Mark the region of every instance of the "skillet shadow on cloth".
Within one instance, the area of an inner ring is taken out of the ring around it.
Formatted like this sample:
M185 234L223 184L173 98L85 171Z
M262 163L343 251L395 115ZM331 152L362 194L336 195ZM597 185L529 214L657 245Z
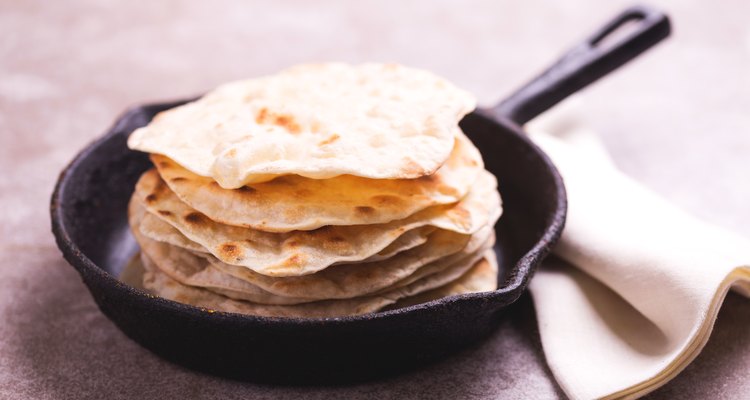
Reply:
M611 332L617 335L622 342L628 344L631 349L647 356L664 356L664 348L668 348L668 338L656 325L639 312L629 303L606 286L556 256L550 256L544 263L544 271L552 274L549 278L555 279L555 286L576 285L585 298L585 302L576 305L581 308L592 308L592 314L601 319Z

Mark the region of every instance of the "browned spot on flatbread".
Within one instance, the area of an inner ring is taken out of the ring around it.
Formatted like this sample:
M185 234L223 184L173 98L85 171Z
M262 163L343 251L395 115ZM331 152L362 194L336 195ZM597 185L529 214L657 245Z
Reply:
M204 223L206 217L202 214L198 212L191 212L183 216L183 218L187 223L196 225Z
M352 250L352 245L344 237L336 235L327 235L327 237L325 236L319 241L322 245L322 247L328 251L337 252L341 254L345 254Z
M299 133L301 130L301 126L296 122L292 116L284 115L279 115L274 118L274 124L285 128L292 133Z
M299 242L294 240L293 240L286 243L285 242L285 246L291 248L295 248L299 246Z
M171 178L170 181L172 183L179 183L187 180L187 178L183 177L173 177L175 178Z
M285 260L284 261L282 265L285 267L297 267L302 266L305 261L305 259L304 255L300 254L295 254Z
M243 256L242 249L238 245L231 243L225 243L220 245L218 249L219 254L223 260L229 259L233 259L237 261L241 260Z
M435 174L431 174L429 175L419 176L421 177L417 178L420 182L427 182L432 183L437 181L438 180L438 176Z
M324 226L313 230L300 232L304 242L313 243L329 251L345 252L351 248L351 244L344 237L340 236L332 226Z
M268 116L268 112L267 108L263 107L264 108L261 108L256 116L256 120L255 118L256 123L261 124L265 123L266 120Z
M167 169L171 167L172 166L170 162L166 161L159 161L158 163L158 167L161 169Z
M332 134L331 136L323 140L318 143L318 146L322 146L330 144L340 139L340 136L337 134Z
M152 203L156 201L157 201L158 197L155 193L151 193L145 197L145 201L148 203Z
M376 212L375 208L368 206L356 206L354 211L358 214L367 215L371 215L375 213Z
M157 213L163 216L168 217L173 215L172 212L171 212L167 210L157 210Z
M259 124L268 124L268 123L282 127L291 133L298 133L301 131L301 127L291 115L279 114L275 114L264 107L259 110L255 120Z

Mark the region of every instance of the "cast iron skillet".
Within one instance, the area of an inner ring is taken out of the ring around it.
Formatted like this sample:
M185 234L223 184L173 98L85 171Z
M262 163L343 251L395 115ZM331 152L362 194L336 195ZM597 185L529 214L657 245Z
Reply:
M562 233L566 212L566 197L562 179L544 153L527 139L520 126L559 101L637 56L669 34L670 26L665 15L644 7L634 7L624 12L566 54L548 70L492 109L478 110L464 118L460 125L481 151L488 169L497 176L506 211L496 227L498 242L496 248L500 263L499 289L491 292L455 296L401 309L353 317L322 319L266 318L210 311L156 297L121 283L117 278L125 263L138 250L126 222L127 203L139 175L151 166L145 154L128 150L125 139L136 128L147 124L156 113L186 102L182 101L136 107L124 113L105 136L85 148L61 174L51 201L52 230L66 260L76 268L100 308L126 335L160 356L193 369L238 379L283 383L324 383L354 381L389 374L444 356L489 334L507 307L521 295L536 268ZM609 47L599 46L604 38L628 21L637 21L637 29Z

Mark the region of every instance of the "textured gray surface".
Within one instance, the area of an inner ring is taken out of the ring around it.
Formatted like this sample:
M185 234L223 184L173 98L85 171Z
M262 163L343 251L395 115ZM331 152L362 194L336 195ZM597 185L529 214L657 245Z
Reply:
M75 272L61 258L49 230L47 205L56 175L80 148L100 134L128 104L194 95L227 80L272 72L290 64L314 60L396 61L433 70L476 93L484 104L491 104L551 61L555 55L628 3L581 0L561 2L429 1L380 3L376 2L281 2L254 4L242 1L192 2L167 1L130 3L98 1L53 2L0 0L0 171L0 250L0 398L329 398L556 398L561 396L545 366L529 298L524 298L488 341L436 365L384 381L348 387L284 388L232 382L197 374L163 362L127 339L99 312ZM591 125L600 132L621 169L679 205L708 220L750 236L750 48L749 3L739 0L722 2L722 9L711 8L705 1L657 1L672 15L676 33L669 42L585 93ZM708 347L684 373L650 397L655 398L746 398L750 390L750 329L750 303L732 294L727 299Z

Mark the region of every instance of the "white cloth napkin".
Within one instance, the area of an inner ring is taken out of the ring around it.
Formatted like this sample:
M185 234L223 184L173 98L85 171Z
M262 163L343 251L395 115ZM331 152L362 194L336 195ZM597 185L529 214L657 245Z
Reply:
M748 240L697 220L674 207L618 171L595 135L584 127L571 102L542 116L526 126L533 140L551 157L563 176L568 193L569 211L565 230L552 258L545 263L532 280L530 287L537 314L541 339L546 359L554 376L567 395L574 399L615 398L637 398L663 385L685 368L703 348L710 334L720 306L731 287L750 298L750 244Z

